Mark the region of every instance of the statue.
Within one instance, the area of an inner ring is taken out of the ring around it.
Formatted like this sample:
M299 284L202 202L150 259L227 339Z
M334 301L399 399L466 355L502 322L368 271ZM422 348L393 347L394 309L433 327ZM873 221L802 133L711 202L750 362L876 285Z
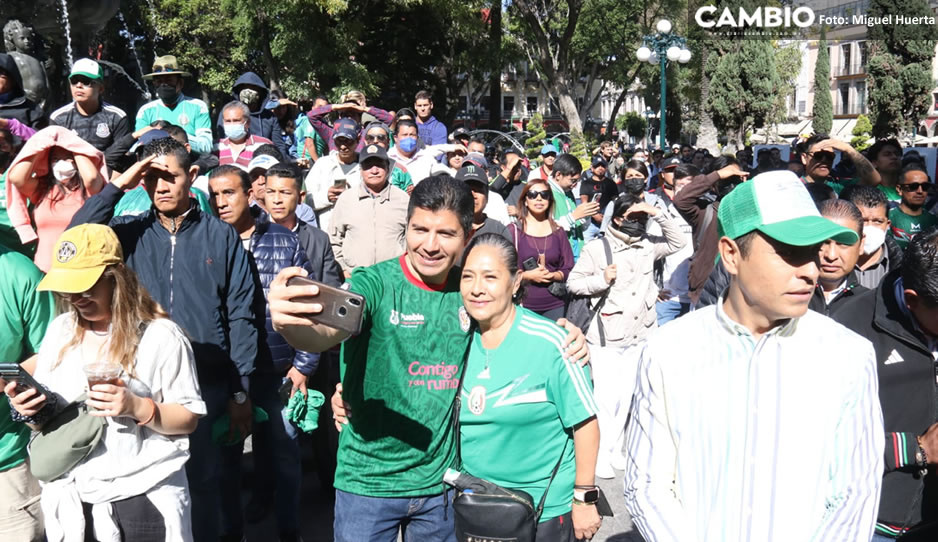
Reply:
M36 40L32 29L26 26L18 20L9 21L3 28L4 44L7 52L15 61L22 77L24 93L28 99L37 104L45 110L49 93L49 84L45 68L35 55Z

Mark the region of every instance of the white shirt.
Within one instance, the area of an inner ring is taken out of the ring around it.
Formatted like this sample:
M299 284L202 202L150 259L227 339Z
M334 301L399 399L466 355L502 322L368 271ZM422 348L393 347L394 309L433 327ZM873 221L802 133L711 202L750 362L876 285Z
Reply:
M437 173L447 173L449 169L447 166L439 162L437 158L440 154L440 150L434 147L428 147L418 150L409 158L400 153L399 149L396 146L388 151L388 156L393 160L403 165L410 174L414 185L426 178Z
M360 168L357 160L350 164L341 163L338 158L337 151L332 151L330 154L317 160L307 175L303 185L307 194L305 202L316 210L318 225L322 230L327 231L329 220L334 203L328 200L328 189L334 186L339 179L345 179L348 188L357 188L361 182Z
M646 541L724 542L729 541L865 541L871 538L878 508L884 460L883 449L884 436L874 353L871 343L830 319L812 311L768 332L756 341L748 331L725 315L722 298L717 305L694 311L661 327L648 341L640 359L638 383L626 436L628 463L624 484L627 509Z
M64 537L54 536L49 539L70 540L73 533L81 533L84 529L72 523L82 517L81 507L73 511L76 495L83 502L101 505L145 493L162 510L176 501L184 507L187 495L183 468L189 456L188 435L166 436L140 425L131 417L107 417L104 437L92 453L64 477L43 486L41 505L46 517L46 528L54 533L64 532ZM134 367L134 378L125 373L121 378L132 392L140 397L151 397L155 402L180 404L193 413L201 416L207 413L201 397L191 345L181 329L168 319L158 319L149 324L140 341ZM79 346L68 350L59 362L59 353L75 331L72 313L65 313L54 319L49 325L38 355L35 379L70 403L87 391L87 379L82 369L86 361ZM186 532L188 513L177 509L179 514L166 517L167 540L188 540L192 535ZM106 526L96 525L103 516L98 510L95 514L96 531ZM175 478L183 485L167 483ZM107 352L107 344L101 350Z
M683 248L665 258L662 276L663 287L671 293L671 297L666 301L676 301L682 303L690 303L689 290L689 268L694 253L693 242L693 231L691 226L687 223L674 206L673 203L667 202L662 198L656 197L651 203L660 209L667 216L674 220L679 226L683 234L686 243ZM658 222L649 222L648 229L649 234L655 236L662 236Z

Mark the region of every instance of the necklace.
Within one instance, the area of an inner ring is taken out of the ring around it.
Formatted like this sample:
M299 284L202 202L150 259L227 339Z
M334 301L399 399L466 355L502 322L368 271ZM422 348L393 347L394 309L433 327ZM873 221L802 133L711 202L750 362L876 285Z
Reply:
M491 350L482 347L482 349L485 354L485 364L483 370L478 374L477 379L490 379L490 373L489 366L490 364Z
M544 238L531 236L532 242L540 258L543 258L546 252L547 247L549 243L549 236ZM539 245L538 240L544 239L544 248L542 249Z

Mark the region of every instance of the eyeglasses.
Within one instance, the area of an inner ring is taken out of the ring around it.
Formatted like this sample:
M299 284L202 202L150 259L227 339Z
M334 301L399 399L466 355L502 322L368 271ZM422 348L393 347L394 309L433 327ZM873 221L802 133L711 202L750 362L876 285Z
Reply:
M901 184L897 185L901 190L911 192L916 192L920 191L928 192L932 190L933 184L928 182L922 182L918 183L911 183Z
M380 134L374 135L370 134L366 134L365 138L366 142L372 143L373 142L388 142L389 140L388 136L384 134Z
M550 190L536 191L533 190L526 193L526 199L531 200L535 200L539 198L543 199L546 201L551 201L551 194Z
M178 71L177 66L173 65L153 64L153 73L174 72Z
M819 151L812 153L807 153L808 156L818 161L825 161L829 160L832 161L836 155L832 152L828 151Z

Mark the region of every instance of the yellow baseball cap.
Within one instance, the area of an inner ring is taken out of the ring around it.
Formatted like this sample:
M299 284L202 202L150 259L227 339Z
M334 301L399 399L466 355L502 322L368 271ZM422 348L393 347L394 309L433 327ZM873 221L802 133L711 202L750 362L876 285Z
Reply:
M87 291L98 281L107 266L123 262L122 248L113 230L108 226L96 224L84 224L66 230L59 238L54 247L55 255L49 272L40 282L36 289L40 291L51 291L63 293L79 293Z

